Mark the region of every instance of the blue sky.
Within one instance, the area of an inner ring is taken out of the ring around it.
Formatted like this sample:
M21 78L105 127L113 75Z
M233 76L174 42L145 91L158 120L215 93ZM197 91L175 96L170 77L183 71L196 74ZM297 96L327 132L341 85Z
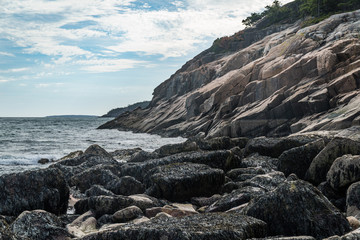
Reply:
M169 77L187 61L210 46L217 37L231 35L243 28L241 21L252 12L261 11L265 5L271 4L271 0L137 0L23 0L19 1L9 0L1 0L0 9L0 117L40 116L70 114L86 114L101 115L114 108L145 100L150 100L154 88Z

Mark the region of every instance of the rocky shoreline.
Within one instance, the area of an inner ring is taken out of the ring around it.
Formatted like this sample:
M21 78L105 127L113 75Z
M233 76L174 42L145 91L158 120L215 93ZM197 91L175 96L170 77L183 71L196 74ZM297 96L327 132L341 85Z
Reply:
M346 130L334 132L315 132L279 138L236 138L222 137L207 139L199 137L190 138L184 143L164 146L152 152L146 152L139 149L121 150L109 153L97 145L93 145L83 152L72 153L44 169L0 176L0 239L140 239L284 239L360 239L360 195L360 128L354 127Z

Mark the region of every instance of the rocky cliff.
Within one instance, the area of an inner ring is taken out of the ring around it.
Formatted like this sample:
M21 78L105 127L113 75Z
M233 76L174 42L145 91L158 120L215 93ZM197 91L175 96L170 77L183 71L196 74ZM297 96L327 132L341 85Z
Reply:
M222 40L222 44L215 42L213 46L188 62L178 71L154 90L153 98L148 108L123 114L114 120L100 127L103 128L120 128L172 136L182 135L187 136L203 133L208 137L223 136L237 137L242 136L280 136L298 132L343 129L360 123L360 10L354 12L334 15L315 25L303 28L301 21L294 24L272 26L264 29L256 26L244 30Z
M144 109L145 108L149 105L150 101L142 101L144 102L140 102L133 104L126 106L128 107L116 108L111 110L106 114L100 117L113 117L113 118L117 117L123 113L127 112L128 111L132 111L138 108Z

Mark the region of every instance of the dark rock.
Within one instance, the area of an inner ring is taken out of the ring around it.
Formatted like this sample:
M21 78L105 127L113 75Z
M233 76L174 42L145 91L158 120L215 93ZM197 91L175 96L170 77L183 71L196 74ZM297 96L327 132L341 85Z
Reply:
M264 189L256 187L243 187L245 188L235 190L230 193L225 195L220 199L208 207L206 211L209 212L223 212L235 207L239 206L250 201L252 199L256 197L258 197L262 195L266 192Z
M142 150L132 155L128 161L129 163L134 162L143 162L149 160L154 159L159 157L157 153L153 152L149 152L145 151Z
M106 231L86 236L81 240L100 240L117 239L140 240L157 240L161 239L174 240L182 240L195 239L199 240L212 239L223 239L232 240L265 237L266 233L266 224L262 221L250 217L236 214L215 213L217 214L201 214L179 218L158 218L142 224L138 225L127 224L115 231Z
M112 196L116 195L112 192L104 188L103 186L99 185L93 185L92 187L85 191L85 195L88 197L104 195L105 196Z
M315 184L319 184L324 181L326 181L326 175L336 158L340 157L346 154L356 155L360 154L360 142L345 138L335 138L329 142L326 146L313 160L306 174L305 179Z
M210 197L197 197L191 198L191 203L199 207L208 206L219 200L222 196L218 194L216 194Z
M295 236L287 237L275 236L273 237L269 236L271 237L261 238L255 238L257 239L253 238L252 240L315 240L315 238L310 236Z
M144 215L142 211L139 207L135 206L131 206L120 210L116 212L112 215L112 222L116 223L120 223L127 222L134 219Z
M113 158L118 161L126 161L126 162L131 159L132 156L137 153L142 151L142 149L140 148L135 148L133 149L125 149L117 150L113 152L110 153Z
M287 176L292 173L295 173L302 180L305 176L306 172L315 156L325 147L325 142L321 139L314 141L299 147L293 148L283 152L279 157L278 170L282 172Z
M9 223L2 217L0 217L0 239L3 240L16 240L18 239L11 231L9 227Z
M249 186L262 188L266 191L271 191L273 190L286 180L285 175L281 172L271 172L271 173L260 175L258 175L250 179L245 181L240 184L241 187Z
M221 189L221 193L223 194L225 193L229 193L233 191L234 190L241 188L242 186L240 182L236 182L230 181L232 182L229 182L223 185Z
M112 215L113 214L105 214L101 216L97 221L98 227L100 227L106 224L111 224L113 223L112 218L113 220Z
M265 171L267 173L277 170L278 160L277 158L272 158L267 156L263 156L256 153L246 157L247 158L242 159L241 163L241 167L244 168L255 167L255 168L259 167Z
M92 145L85 150L84 155L94 155L101 156L109 158L112 158L111 154L110 154L105 150L103 148L96 144L95 144L93 145Z
M185 163L176 163L155 168L148 173L147 180L146 182L148 187L147 193L158 198L164 198L171 201L176 201L180 202L189 200L193 197L210 196L216 193L220 192L221 186L223 185L225 177L223 171L219 169L213 169L208 166L203 164Z
M321 192L310 184L299 179L298 181L286 181L273 191L269 192L261 197L250 202L243 212L244 214L258 218L268 223L269 235L299 236L303 235L310 236L320 239L335 235L342 235L350 231L350 227L348 222L344 216L323 196Z
M357 183L354 183L348 188L346 196L346 212L347 216L353 216L357 218L360 218L360 182L355 182Z
M286 180L289 181L294 181L299 180L299 179L296 174L293 173L289 175Z
M315 140L314 138L305 136L293 136L295 137L277 138L269 138L261 137L250 139L245 148L245 154L246 156L252 153L259 153L260 155L273 157L276 158L280 156L283 152L292 148L298 147L306 144Z
M123 195L127 196L135 194L140 194L144 193L145 189L143 184L135 179L134 177L128 176L124 176L119 179L117 178L107 183L106 186L107 189L118 195Z
M210 151L219 150L230 149L236 147L244 148L248 142L248 138L243 138L245 137L239 138L220 137L217 137L208 139L198 138L192 139L196 142L200 149Z
M329 199L332 204L340 210L344 212L346 208L346 204L345 193L337 191L332 188L328 182L323 182L317 187L322 193L325 196Z
M59 161L65 160L72 159L76 158L82 155L83 155L83 151L79 151L81 150L72 152L58 160Z
M201 152L180 153L162 158L149 160L145 162L139 163L131 163L125 164L121 166L121 170L122 176L131 176L135 178L140 181L143 181L144 176L146 175L148 171L156 167L176 163L190 162L192 163L205 164L213 168L218 168L222 169L226 171L240 166L242 160L237 156L230 151L220 150L219 151Z
M41 164L46 164L50 162L50 160L46 158L40 158L42 159L38 160L38 163Z
M75 214L83 214L89 211L90 210L89 206L88 201L89 198L84 198L86 199L81 199L74 204L75 212Z
M344 156L337 158L333 163L330 169L327 174L327 181L333 189L338 190L346 188L352 183L356 182L360 180L360 156L344 155Z
M118 177L112 172L110 170L104 169L102 165L99 165L83 171L80 173L74 176L70 179L70 185L75 186L82 192L84 192L92 186L98 184L96 185L100 185L105 186L106 185L113 180L118 179Z
M226 173L226 176L230 178L234 181L244 181L247 179L249 179L249 177L242 177L242 175L252 175L252 177L257 176L255 175L265 174L265 172L262 168L258 167L250 167L246 168L239 168L231 170L230 171Z
M42 210L35 210L33 211L25 211L17 217L17 219L12 223L10 227L12 232L18 237L22 239L52 240L61 239L69 239L73 236L67 232L59 218L52 214Z
M154 151L158 156L159 158L175 154L179 153L196 151L200 149L199 148L197 144L195 142L191 141L187 141L183 143L165 145Z
M22 211L29 210L42 209L52 213L59 214L65 213L67 209L69 196L69 188L61 171L49 168L48 169L44 169L4 175L0 176L0 214L18 216Z

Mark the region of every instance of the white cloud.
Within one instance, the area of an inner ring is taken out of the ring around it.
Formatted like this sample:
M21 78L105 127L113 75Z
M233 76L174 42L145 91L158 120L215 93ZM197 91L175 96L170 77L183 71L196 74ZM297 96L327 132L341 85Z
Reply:
M15 57L15 55L11 53L5 52L0 52L1 57L2 56Z
M121 70L134 68L141 65L142 66L147 65L147 62L127 59L92 59L90 60L80 60L75 62L75 64L81 65L85 66L80 69L90 72L97 73L110 72L114 72L121 71Z
M29 68L12 68L14 69L0 70L0 73L14 73L28 71L31 69Z
M34 85L37 87L35 88L45 88L54 87L58 87L64 85L64 83L60 83L62 82L58 83L42 83Z

